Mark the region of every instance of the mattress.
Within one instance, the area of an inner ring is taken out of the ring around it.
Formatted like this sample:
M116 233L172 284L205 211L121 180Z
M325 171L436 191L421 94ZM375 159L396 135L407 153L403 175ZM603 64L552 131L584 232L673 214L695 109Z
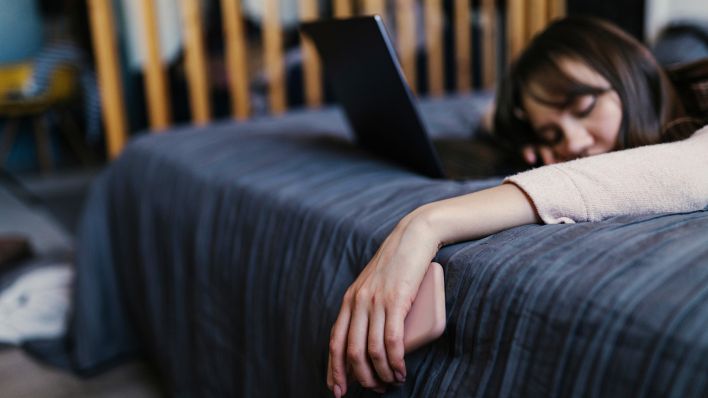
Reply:
M126 357L143 354L156 367L170 396L329 396L325 381L328 337L345 291L401 217L422 204L498 185L500 177L459 181L428 179L371 156L355 146L341 113L334 108L242 123L221 123L199 128L188 128L137 138L94 184L85 210L77 250L77 275L72 333L62 342L41 342L32 346L37 354L56 359L62 346L66 354L62 364L90 374ZM443 248L436 259L444 265L448 328L440 339L407 356L408 376L405 385L388 390L387 396L494 396L505 397L600 396L605 397L650 396L696 397L708 395L708 212L616 217L601 222L566 225L528 225ZM424 103L423 112L434 136L468 137L488 99L473 96ZM348 396L374 395L352 385Z

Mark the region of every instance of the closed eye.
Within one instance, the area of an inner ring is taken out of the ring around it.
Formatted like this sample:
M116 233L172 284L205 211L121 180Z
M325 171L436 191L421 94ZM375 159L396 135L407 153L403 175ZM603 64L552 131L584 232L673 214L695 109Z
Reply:
M573 105L573 113L576 117L580 118L584 118L588 116L594 109L597 102L597 95L587 95L581 97L577 99Z

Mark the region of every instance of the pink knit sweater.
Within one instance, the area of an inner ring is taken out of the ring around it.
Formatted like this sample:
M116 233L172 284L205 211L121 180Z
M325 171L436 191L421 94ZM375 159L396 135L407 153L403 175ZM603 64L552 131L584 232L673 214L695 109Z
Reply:
M701 210L708 206L708 124L696 132L689 138L682 141L647 146L614 152L546 166L520 173L505 179L523 189L532 200L543 222L548 224L598 221L615 215L634 215L685 212Z

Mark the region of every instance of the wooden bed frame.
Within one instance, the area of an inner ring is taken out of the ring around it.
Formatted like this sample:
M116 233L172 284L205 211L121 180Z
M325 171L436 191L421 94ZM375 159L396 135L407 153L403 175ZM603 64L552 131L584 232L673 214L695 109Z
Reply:
M502 66L497 64L500 49L506 52L503 59L512 60L535 33L542 29L550 20L565 15L565 0L454 0L454 54L457 92L472 91L472 12L478 12L481 29L482 84L484 88L492 88ZM100 88L108 154L112 158L119 154L127 140L127 126L111 0L87 0ZM184 35L185 63L193 124L203 124L211 120L211 110L200 4L200 0L174 0L180 3ZM219 0L223 19L226 67L230 74L229 85L232 116L239 121L250 116L249 77L255 73L246 69L248 56L240 0ZM154 0L138 0L145 34L145 85L150 129L155 132L163 131L170 125L171 113L165 66L160 59L160 44L158 39ZM341 18L353 15L379 14L389 21L393 18L396 26L397 48L405 75L414 92L416 79L416 31L415 12L416 0L387 0L396 3L394 15L387 15L386 0L331 0L334 16ZM282 35L277 0L263 0L265 9L262 27L264 65L269 84L268 90L269 108L273 115L287 110ZM420 0L424 16L425 46L427 55L428 93L431 97L444 95L443 22L443 0ZM301 37L303 48L304 95L307 107L317 107L322 103L321 68L312 44ZM298 0L301 21L319 18L318 0ZM501 42L495 21L498 14L505 18L505 44Z

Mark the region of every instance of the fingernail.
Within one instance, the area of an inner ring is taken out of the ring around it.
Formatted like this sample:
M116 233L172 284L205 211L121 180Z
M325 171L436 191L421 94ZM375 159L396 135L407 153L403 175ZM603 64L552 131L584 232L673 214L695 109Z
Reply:
M397 371L395 371L395 375L396 379L399 383L401 383L405 382L405 377L401 372Z
M336 398L341 398L342 394L341 389L339 385L335 385L334 388L334 394Z

